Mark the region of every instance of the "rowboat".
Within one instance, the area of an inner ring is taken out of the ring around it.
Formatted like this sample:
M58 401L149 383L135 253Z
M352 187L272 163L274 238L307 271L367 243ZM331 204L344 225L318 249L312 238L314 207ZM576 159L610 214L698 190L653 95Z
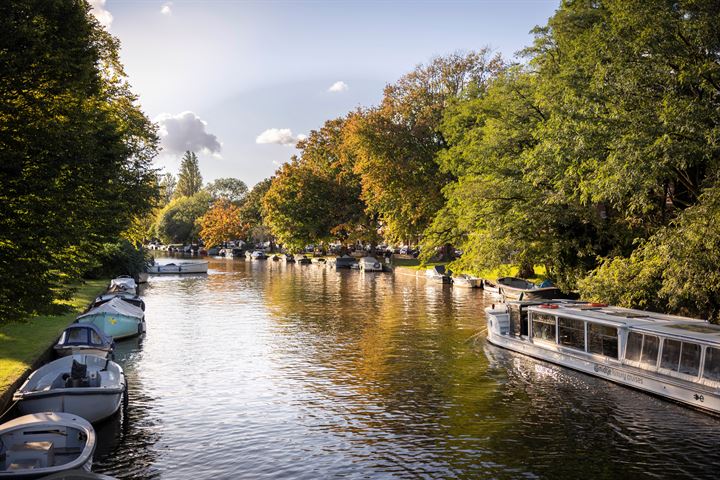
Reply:
M69 470L78 469L89 471L92 463L92 457L96 447L96 435L90 423L76 415L62 413L45 412L22 416L0 425L0 479L34 479Z
M445 265L436 265L426 270L426 278L431 282L444 284L451 283L451 278L446 272Z
M148 274L192 274L207 273L208 269L208 262L179 262L177 263L170 263L162 265L153 265L148 268Z
M482 279L478 277L471 276L467 274L452 275L452 282L454 287L469 288L482 288Z
M46 412L63 412L78 415L91 422L96 422L110 416L116 412L122 403L126 387L125 377L122 368L117 364L107 359L92 355L73 355L55 360L35 370L13 395L13 400L18 401L18 407L21 413L26 414Z
M603 305L569 301L511 302L487 308L486 315L488 330L487 339L491 344L679 402L709 412L720 413L720 327L703 320Z

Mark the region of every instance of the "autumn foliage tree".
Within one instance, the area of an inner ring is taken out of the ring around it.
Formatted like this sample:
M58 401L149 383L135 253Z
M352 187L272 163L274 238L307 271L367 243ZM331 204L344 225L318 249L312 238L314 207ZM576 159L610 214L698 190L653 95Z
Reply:
M240 214L240 208L227 199L222 198L215 201L213 205L199 221L200 227L200 236L203 240L206 246L211 246L220 245L225 242L243 237L246 232L241 221Z

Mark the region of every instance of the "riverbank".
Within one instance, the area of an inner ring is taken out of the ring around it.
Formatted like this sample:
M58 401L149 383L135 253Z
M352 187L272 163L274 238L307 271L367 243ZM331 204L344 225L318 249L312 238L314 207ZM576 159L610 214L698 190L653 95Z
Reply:
M10 400L14 391L43 359L49 352L50 348L67 325L71 323L79 313L87 307L89 303L106 289L108 282L107 278L100 280L90 280L81 285L71 299L58 303L71 307L65 314L37 316L24 323L14 323L0 326L0 414L4 411Z

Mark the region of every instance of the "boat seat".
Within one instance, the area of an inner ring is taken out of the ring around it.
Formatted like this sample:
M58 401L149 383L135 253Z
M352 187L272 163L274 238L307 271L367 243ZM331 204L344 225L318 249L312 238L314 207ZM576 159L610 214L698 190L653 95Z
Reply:
M7 450L6 455L6 462L9 470L44 468L54 465L54 449L53 442L47 441L32 441L14 445Z

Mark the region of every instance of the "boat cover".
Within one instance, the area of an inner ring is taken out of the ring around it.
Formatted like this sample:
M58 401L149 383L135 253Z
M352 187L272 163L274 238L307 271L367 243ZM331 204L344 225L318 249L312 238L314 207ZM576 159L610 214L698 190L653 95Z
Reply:
M77 323L69 326L65 329L57 345L60 346L83 345L102 347L110 347L113 343L112 338L105 334L100 328L93 324L89 323ZM93 336L92 332L96 333Z
M126 292L113 292L111 293L107 293L97 297L94 302L95 305L98 306L111 300L114 298L119 298L124 301L144 310L145 306L144 302L140 296Z
M124 315L131 317L135 317L140 319L144 318L144 314L143 310L117 297L116 297L111 300L91 309L83 314L75 318L80 319L92 315L104 313Z
M137 288L137 285L134 279L130 277L118 277L113 279L112 279L110 283L111 287L116 286L123 288L132 290Z

